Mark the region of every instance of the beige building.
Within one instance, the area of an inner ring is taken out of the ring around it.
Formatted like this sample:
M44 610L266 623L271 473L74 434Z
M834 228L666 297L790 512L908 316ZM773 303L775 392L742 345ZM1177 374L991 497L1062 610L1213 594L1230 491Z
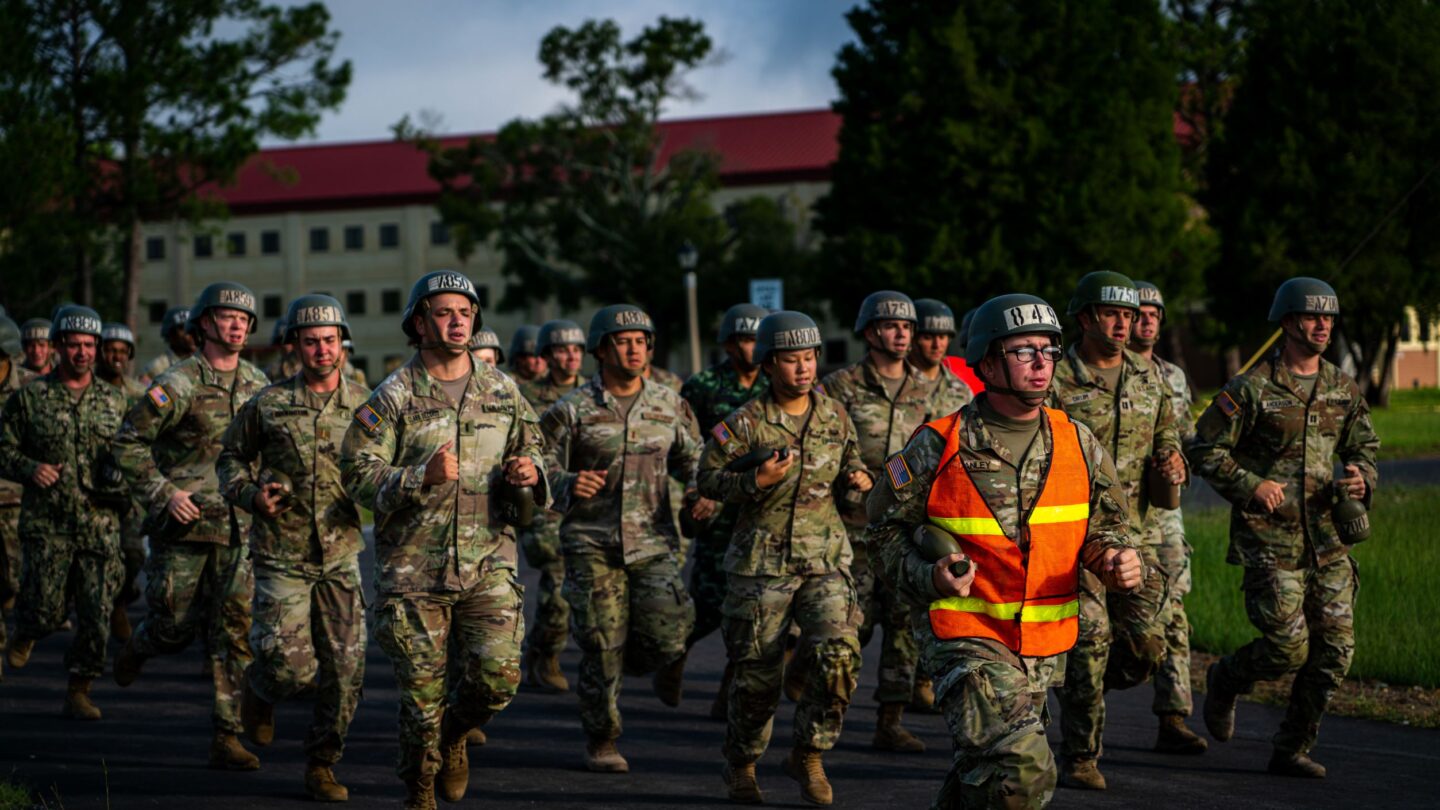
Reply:
M1440 387L1440 322L1423 323L1414 307L1406 307L1406 321L1402 325L1400 339L1396 353L1391 377L1393 387L1398 388Z

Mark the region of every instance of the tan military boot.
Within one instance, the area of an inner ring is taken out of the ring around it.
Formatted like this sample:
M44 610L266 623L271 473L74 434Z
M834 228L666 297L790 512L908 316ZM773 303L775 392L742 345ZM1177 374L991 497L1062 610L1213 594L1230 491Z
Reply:
M1223 690L1220 685L1218 668L1221 662L1217 662L1208 667L1206 679L1207 691L1202 713L1207 730L1213 738L1220 742L1225 742L1232 738L1234 731L1236 700L1238 696L1234 693Z
M6 658L12 669L21 669L26 666L31 656L36 642L32 640L12 639Z
M798 747L791 750L784 767L787 775L799 782L802 798L813 804L827 806L833 803L833 791L824 771L820 751L812 749Z
M89 694L92 679L79 676L71 675L63 708L63 715L72 719L88 721L96 721L101 719L101 711L90 701Z
M915 682L912 698L909 708L911 712L931 714L938 713L935 703L935 696L931 679L927 677L917 675Z
M733 678L734 672L733 664L727 662L714 700L711 707L709 716L712 720L721 721L728 721L728 695Z
M403 804L404 810L436 810L434 777L427 774L405 781L407 796Z
M1326 768L1303 753L1283 752L1277 749L1273 753L1267 768L1269 773L1278 775L1303 778L1322 779L1326 777L1327 773Z
M260 765L258 758L243 747L235 734L224 732L217 732L212 741L209 754L209 766L214 769L238 771L254 771L259 769Z
M435 781L436 788L440 798L448 802L457 802L463 799L468 786L469 772L468 754L465 737L461 736L453 741L442 741L442 765Z
M348 789L335 779L331 765L326 762L312 758L308 761L304 779L305 791L312 800L324 802L341 802L348 801Z
M623 756L619 753L613 740L592 738L587 744L584 759L586 768L592 772L603 773L625 773L629 771L628 763Z
M1159 728L1154 750L1161 753L1196 755L1205 753L1208 748L1208 743L1188 728L1183 715L1172 713L1159 716Z
M266 701L253 691L247 675L245 681L241 707L241 720L247 736L257 746L268 746L273 742L275 730L275 705Z
M486 734L482 729L477 727L470 730L466 736L466 744L470 746L485 746L488 742L488 738Z
M677 660L657 671L654 676L653 681L654 692L665 705L672 707L678 707L681 701L683 690L683 677L686 660L686 655L681 655Z
M119 606L114 606L110 618L110 630L111 636L121 643L128 642L132 634L132 628L125 610Z
M883 703L879 710L876 730L872 744L875 749L905 753L923 753L926 749L925 744L901 725L904 709L904 703Z
M146 659L133 649L133 640L126 643L116 655L112 665L114 679L117 685L124 687L130 686L137 678L141 671Z
M561 670L557 656L545 654L532 648L527 650L525 663L526 685L547 693L562 693L569 690L569 683Z
M742 764L728 763L722 768L722 777L726 784L729 798L732 802L746 804L763 804L763 795L758 785L755 764L751 762Z
M1105 778L1098 768L1097 760L1088 758L1062 762L1059 777L1059 784L1071 788L1101 791L1106 790L1108 786Z

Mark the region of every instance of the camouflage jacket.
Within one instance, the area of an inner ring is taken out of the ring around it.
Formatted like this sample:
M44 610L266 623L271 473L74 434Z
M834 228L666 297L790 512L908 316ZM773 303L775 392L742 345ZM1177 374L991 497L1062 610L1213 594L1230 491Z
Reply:
M450 592L468 589L479 582L487 558L496 557L513 569L516 537L490 510L490 489L502 479L505 460L524 456L533 460L542 480L535 488L535 502L542 507L548 504L538 419L510 378L484 363L474 363L468 387L458 410L438 382L429 375L418 353L388 377L356 411L343 439L340 467L344 489L354 502L375 512L376 588L379 593ZM459 480L431 486L423 484L425 466L439 449L451 441L459 462Z
M223 448L216 465L222 495L232 504L253 514L249 539L252 556L271 560L327 563L358 554L364 544L357 507L340 485L339 448L355 409L371 395L369 390L342 377L338 388L328 398L310 391L300 374L282 382L268 386L244 405L222 438ZM293 487L286 510L273 520L252 512L252 501L259 488L253 473L259 458L259 467L286 474Z
M689 378L680 389L680 394L690 405L695 414L702 436L708 435L718 423L746 403L757 398L769 390L769 378L763 373L759 373L751 386L747 388L740 386L739 376L729 359Z
M838 569L848 570L852 557L848 536L834 503L832 484L853 472L866 470L859 454L856 430L844 408L835 399L812 391L810 412L797 436L776 400L768 394L746 403L711 430L698 473L699 492L706 497L740 505L736 526L724 562L725 572L749 576L828 573ZM776 450L788 448L795 459L782 481L766 489L756 487L756 470L733 472L724 469L728 463L760 447Z
M297 352L284 353L271 360L264 368L265 375L272 383L284 381L300 373L302 365Z
M939 375L935 383L930 411L933 419L945 416L958 410L973 399L974 395L967 383L942 363L939 367Z
M675 393L680 393L683 383L682 379L677 375L664 368L652 365L649 379L653 382L660 384Z
M24 534L72 536L100 548L110 548L111 541L90 531L98 512L112 513L127 494L118 478L107 482L106 471L114 472L111 460L112 441L125 415L125 398L119 390L95 377L77 401L55 371L31 381L6 400L0 420L0 476L25 483L19 525ZM43 488L28 483L40 463L61 465L60 477L52 486Z
M121 392L125 399L125 408L127 413L144 396L147 389L145 384L134 378L128 376L124 376L117 382L101 380L111 385ZM101 379L97 375L96 379Z
M1332 485L1334 458L1358 466L1367 484L1367 506L1377 482L1376 454L1380 441L1372 426L1368 405L1355 382L1323 358L1312 396L1307 399L1303 390L1276 353L1230 381L1200 417L1187 449L1191 464L1232 506L1228 562L1248 567L1291 570L1324 565L1347 554L1329 517L1335 498ZM1273 515L1251 501L1255 488L1266 479L1287 485L1282 505Z
M343 378L369 391L366 374L347 359L342 368L341 372Z
M1194 423L1190 409L1194 399L1185 371L1177 365L1152 353L1151 361L1160 373L1161 377L1167 382L1172 393L1171 402L1173 411L1177 418L1182 441L1188 441L1194 434Z
M22 367L18 362L10 361L7 375L0 381L0 408L18 390L35 377L33 373ZM23 483L12 481L0 476L0 507L11 507L21 504L24 487Z
M520 391L537 413L542 413L568 393L586 384L587 380L583 375L578 375L575 385L568 387L562 387L555 383L548 373L533 380L519 384Z
M825 377L820 386L821 392L839 401L849 415L857 430L861 457L872 478L879 481L886 459L901 449L916 429L932 419L946 414L936 412L934 394L937 381L928 380L907 362L907 375L893 403L884 382L868 357L847 368L835 371ZM839 505L841 516L847 525L858 528L866 525L865 494L842 487Z
M231 389L226 389L201 350L167 370L151 383L143 399L131 408L115 441L116 459L136 499L153 519L162 513L174 493L181 489L198 494L197 505L203 513L181 540L185 542L226 544L242 542L249 523L248 515L236 513L220 496L215 464L221 449L220 439L242 405L267 384L260 370L242 358L238 363Z
M564 516L559 531L566 554L620 549L626 564L671 552L679 543L666 475L688 484L692 482L702 448L691 407L677 394L652 380L645 381L625 420L615 397L604 388L601 374L594 375L586 385L566 395L541 416L551 490L555 495L555 510ZM579 470L609 470L604 488L588 500L573 497L573 485Z
M912 625L922 644L933 650L953 650L992 660L1015 661L1015 655L998 642L973 638L943 640L936 637L923 615L931 602L941 598L932 581L933 564L922 559L912 542L913 529L926 522L929 493L945 448L945 438L933 430L920 430L901 452L912 477L898 483L887 473L876 485L867 505L872 520L867 530L870 547L878 550L878 569L912 611ZM962 464L1008 537L1017 542L1020 516L1034 505L1047 474L1054 445L1048 417L1042 415L1040 432L1044 453L1030 452L1020 469L1003 444L992 441L976 400L962 408L961 448L956 463ZM1105 549L1133 547L1125 504L1126 496L1119 486L1115 469L1101 443L1083 423L1076 422L1079 441L1087 463L1091 484L1089 531L1076 563L1098 572ZM1039 673L1036 691L1042 691L1054 666L1026 667L1031 674Z
M165 371L183 360L168 347L162 354L152 359L141 371L141 379L147 383L157 378Z
M1146 462L1165 448L1183 452L1180 434L1180 421L1173 409L1171 389L1156 367L1139 355L1127 349L1123 351L1122 367L1117 391L1110 391L1101 378L1091 373L1072 344L1062 360L1056 364L1048 406L1064 410L1072 419L1087 426L1109 453L1126 496L1132 530L1152 544L1162 540L1157 518L1150 518Z

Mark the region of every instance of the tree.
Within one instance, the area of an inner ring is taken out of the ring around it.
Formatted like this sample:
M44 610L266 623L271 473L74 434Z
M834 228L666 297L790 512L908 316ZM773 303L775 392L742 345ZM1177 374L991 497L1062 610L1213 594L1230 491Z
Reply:
M996 294L1018 290L1038 294L1063 307L1078 276L1095 269L1114 269L1161 285L1173 301L1197 291L1204 231L1187 228L1188 214L1173 127L1177 69L1167 37L1167 23L1154 0L1039 0L1032 2L876 0L848 14L858 41L842 48L834 72L841 96L834 108L844 117L831 192L820 204L827 295L839 313L851 313L866 292L887 287L947 297L960 311Z
M329 30L329 14L320 2L285 8L251 0L4 0L0 13L4 28L33 46L5 61L4 86L16 88L63 137L25 144L25 122L9 115L0 123L1 155L14 157L17 143L42 153L45 164L58 160L66 164L46 208L63 225L71 297L83 303L95 303L97 266L112 262L121 268L123 318L134 327L141 271L139 248L141 222L179 217L195 221L224 215L224 206L204 189L229 182L266 137L295 138L313 131L322 111L339 106L352 75L349 62L332 63L339 34ZM10 264L36 261L27 250L0 258ZM45 240L28 232L16 246ZM118 246L118 262L101 246ZM33 274L33 265L15 268Z
M1390 373L1398 329L1407 304L1433 315L1440 300L1440 238L1435 221L1440 205L1440 130L1440 99L1433 90L1440 82L1440 9L1423 0L1399 0L1383 4L1345 0L1269 0L1255 4L1243 17L1249 36L1239 82L1220 138L1207 165L1209 190L1204 199L1222 239L1222 259L1207 274L1211 290L1225 290L1211 305L1236 340L1256 340L1273 328L1264 321L1274 289L1286 278L1304 274L1325 279L1335 287L1342 303L1341 331L1356 348L1361 387L1373 403L1381 400Z

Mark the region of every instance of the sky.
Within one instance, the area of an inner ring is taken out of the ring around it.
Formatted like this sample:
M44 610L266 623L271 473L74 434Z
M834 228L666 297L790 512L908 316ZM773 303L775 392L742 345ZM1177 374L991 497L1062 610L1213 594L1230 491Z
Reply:
M665 117L671 118L824 107L837 95L831 72L838 49L854 37L843 16L856 0L772 0L585 2L578 0L420 0L328 0L333 27L342 33L337 55L354 63L354 77L341 110L325 115L312 142L389 139L391 126L405 114L438 116L437 132L448 134L492 131L513 118L542 116L566 98L562 90L543 81L536 55L541 37L557 24L575 27L587 19L615 19L627 40L662 15L699 18L724 58L720 64L703 66L688 78L701 97L694 102L677 102Z

